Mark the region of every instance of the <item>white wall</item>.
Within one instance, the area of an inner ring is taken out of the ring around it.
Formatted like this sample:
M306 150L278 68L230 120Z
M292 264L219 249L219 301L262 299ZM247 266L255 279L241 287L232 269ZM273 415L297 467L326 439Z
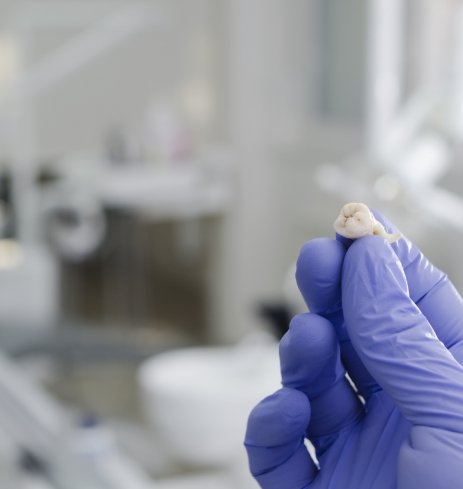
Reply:
M54 158L76 151L100 149L109 129L119 125L141 131L150 103L167 101L184 110L183 96L187 87L198 79L210 81L211 92L215 91L213 75L215 71L214 61L217 57L214 44L210 38L215 25L211 16L211 0L197 0L193 2L184 0L158 0L152 2L161 14L160 22L135 35L112 50L98 57L35 101L39 130L39 150L41 158ZM70 28L40 29L30 30L27 35L20 31L15 33L25 46L25 68L33 70L39 61L63 45L85 29ZM195 134L201 142L214 133L214 121L210 119L194 127ZM87 27L98 22L103 16L96 11L94 19ZM154 13L153 22L158 17Z
M86 68L38 101L40 155L45 158L60 156L75 151L100 149L107 130L116 123L137 128L142 124L146 108L152 99L172 99L179 103L181 91L191 82L204 80L209 84L213 105L211 117L195 127L199 141L223 141L233 149L237 181L237 201L220 227L210 289L212 334L218 341L234 341L260 325L254 310L257 301L279 297L286 270L306 236L310 237L310 222L317 197L312 187L311 169L324 158L344 154L358 143L358 134L324 131L321 144L319 130L310 130L311 112L319 110L318 95L323 80L320 45L324 27L315 15L324 3L320 0L160 0L160 4L170 12L164 25L134 36L131 40ZM361 65L350 71L345 51L333 51L329 67L330 77L338 77L330 88L335 103L333 110L356 116L359 103L357 82L361 77ZM29 53L30 61L63 42L69 32L42 33ZM363 18L344 6L333 13L333 28L341 27L346 18L360 26ZM342 47L342 32L338 32L337 45ZM295 148L288 158L287 148ZM363 3L359 0L353 0L356 6Z
M307 123L310 91L308 72L310 45L307 41L308 26L310 22L309 3L304 1L282 2L278 0L236 0L228 3L229 26L228 105L228 132L231 144L234 149L238 183L237 206L232 209L223 225L221 239L221 262L217 265L221 272L217 275L212 292L215 298L213 316L216 337L223 341L233 341L260 325L255 311L258 301L280 298L285 269L290 264L282 245L286 242L286 228L279 209L281 194L278 176L278 148L300 140L303 126Z

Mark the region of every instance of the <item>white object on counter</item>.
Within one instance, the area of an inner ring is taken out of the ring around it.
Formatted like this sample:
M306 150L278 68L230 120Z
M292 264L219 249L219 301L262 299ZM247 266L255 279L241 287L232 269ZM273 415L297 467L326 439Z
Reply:
M39 475L27 474L23 474L17 482L15 486L6 487L2 486L2 489L57 489Z
M234 348L193 348L165 353L148 360L141 368L138 375L144 408L157 436L168 454L176 461L195 466L230 466L241 460L246 423L250 411L260 400L280 387L278 348L276 343L265 344L250 342Z
M46 248L37 246L23 246L18 242L0 240L0 325L12 326L17 325L41 328L48 328L55 325L58 307L57 303L58 291L58 274L56 260Z
M2 429L0 429L0 487L3 489L16 489L20 487L18 482L20 475L18 467L19 454L19 450Z
M83 426L76 430L73 441L74 447L74 451L78 457L86 461L101 486L113 489L152 489L157 488L157 484L137 465L119 449L113 434L111 430L99 422L95 420L86 426Z

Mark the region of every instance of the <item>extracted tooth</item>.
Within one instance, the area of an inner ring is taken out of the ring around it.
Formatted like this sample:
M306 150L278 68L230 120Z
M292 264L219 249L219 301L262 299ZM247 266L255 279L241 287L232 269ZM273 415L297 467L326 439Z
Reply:
M382 237L390 243L394 242L401 238L401 233L396 233L392 234L387 232L382 224L376 220L368 207L362 203L348 203L342 207L341 211L334 223L334 230L340 235L350 239L356 239L368 235L377 235Z

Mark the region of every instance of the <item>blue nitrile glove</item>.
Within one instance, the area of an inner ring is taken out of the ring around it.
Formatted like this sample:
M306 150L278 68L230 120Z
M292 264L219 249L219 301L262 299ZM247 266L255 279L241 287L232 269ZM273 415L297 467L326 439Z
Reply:
M295 317L281 342L280 353L283 388L261 402L251 413L245 440L252 473L263 489L463 489L463 323L463 301L445 275L430 264L417 248L404 238L390 246L382 237L368 236L352 242L341 239L315 239L301 249L296 276L299 287L311 311ZM316 447L320 470L310 458L304 444L304 437L309 438ZM345 369L366 401L364 406L345 377ZM397 232L396 228L375 213L389 232Z

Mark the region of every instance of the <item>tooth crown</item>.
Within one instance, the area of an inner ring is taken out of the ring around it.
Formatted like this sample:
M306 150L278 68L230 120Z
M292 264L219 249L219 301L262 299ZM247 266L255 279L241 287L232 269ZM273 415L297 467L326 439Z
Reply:
M339 215L334 223L334 230L340 235L350 239L356 239L368 235L377 235L382 237L390 243L394 242L401 238L400 232L392 234L387 232L382 224L376 220L368 207L362 203L348 203L342 207Z

